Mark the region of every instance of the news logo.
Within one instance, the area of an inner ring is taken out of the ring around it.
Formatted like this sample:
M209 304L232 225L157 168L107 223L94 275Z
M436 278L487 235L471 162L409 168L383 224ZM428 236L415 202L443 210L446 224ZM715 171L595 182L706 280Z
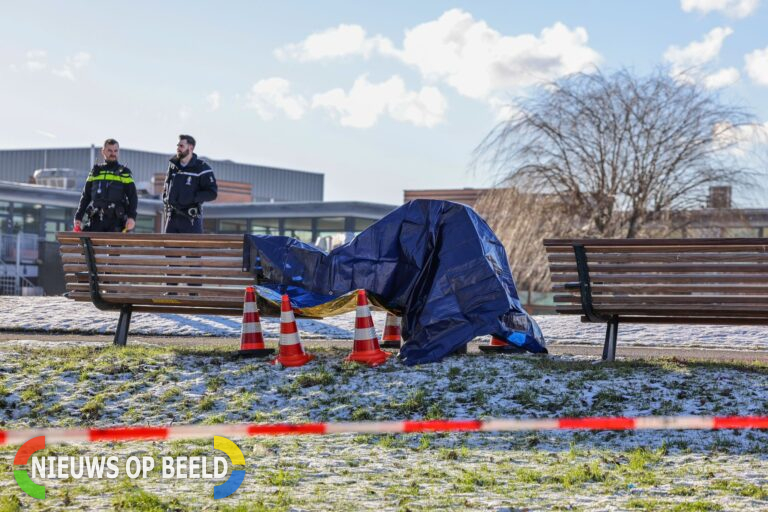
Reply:
M42 478L103 479L114 479L119 477L121 472L120 460L119 456L71 457L32 457L35 452L45 449L45 436L38 436L27 441L18 450L14 460L14 477L21 490L32 498L43 500L46 496L46 486L35 483L33 479ZM245 466L244 455L237 445L229 439L221 436L214 436L213 448L225 453L229 459L229 464L225 457L214 456L212 460L205 456L192 456L162 457L159 465L149 456L142 457L132 456L127 458L122 472L130 479L145 478L158 466L161 479L222 479L227 473L227 466ZM245 469L233 469L229 477L224 483L214 486L213 498L216 500L228 497L237 491L244 481ZM15 468L28 464L31 468L31 477L28 470Z

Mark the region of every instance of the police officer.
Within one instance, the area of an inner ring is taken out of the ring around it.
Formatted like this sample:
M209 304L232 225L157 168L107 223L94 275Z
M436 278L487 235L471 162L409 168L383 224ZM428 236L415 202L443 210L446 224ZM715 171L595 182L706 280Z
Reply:
M217 184L211 167L194 153L196 142L192 136L181 134L179 138L176 154L170 161L162 195L167 217L164 233L203 233L202 216L202 204L207 201L214 201L217 196Z
M138 203L138 197L136 187L130 170L118 162L119 152L119 143L114 139L105 139L102 149L102 153L105 163L95 165L88 177L75 215L74 226L76 231L80 230L96 232L113 232L130 231L134 229Z

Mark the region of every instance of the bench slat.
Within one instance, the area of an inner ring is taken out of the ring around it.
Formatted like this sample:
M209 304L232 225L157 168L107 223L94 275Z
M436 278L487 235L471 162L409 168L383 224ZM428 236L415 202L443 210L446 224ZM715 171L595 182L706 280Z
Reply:
M707 263L698 264L684 263L650 264L594 264L590 262L588 265L591 272L626 274L653 272L660 273L659 278L663 280L663 274L670 273L704 273L708 272L727 273L731 272L742 273L768 273L768 265L746 263L742 264L729 264ZM551 273L576 272L576 266L575 261L573 265L557 264L550 264Z
M175 287L161 286L133 285L130 287L131 293L147 295L153 293L157 296L163 296L164 292L172 291L175 293L193 293L203 296L221 296L243 298L244 290L242 287L227 288L218 285L214 287L196 286L173 286ZM108 297L110 293L117 292L128 289L124 284L100 284L99 289L104 297ZM90 285L86 283L68 283L65 288L69 291L81 291L86 292L90 290Z
M595 313L609 315L619 315L622 319L626 314L645 315L658 315L667 316L678 315L682 317L695 316L705 317L709 315L730 316L736 317L740 316L749 317L763 316L768 317L768 306L720 305L714 312L711 305L701 305L691 304L691 305L663 308L652 306L636 305L606 306L599 308L595 308ZM583 314L583 309L579 306L557 305L556 309L559 313L574 314Z
M126 265L150 266L167 267L165 266L199 267L203 266L210 267L221 267L242 269L242 258L161 258L130 256L111 256L104 254L94 256L99 273L102 268ZM66 255L62 256L62 263L85 263L85 256L72 255Z
M605 263L621 264L634 263L723 263L737 263L741 262L748 263L768 263L768 253L741 252L737 253L679 253L672 253L616 254L610 253L588 254L588 262L590 266L594 264ZM575 266L575 259L573 254L549 254L548 259L550 263L569 264Z
M113 267L109 265L103 265L102 268L98 268L99 276L103 273L127 274L178 275L185 275L189 274L211 276L224 276L244 278L253 275L248 272L244 272L239 268L194 267L185 267L180 265L176 265L167 267L154 267L138 266L118 265ZM64 264L64 271L68 273L83 272L87 272L88 270L85 264Z
M768 283L768 275L752 274L666 274L594 274L590 273L590 278L593 283L686 283L699 284L703 282L716 283L730 283L734 284L745 283ZM575 273L551 274L552 282L562 283L567 282L578 282L578 275Z
M696 325L768 325L768 318L730 317L716 317L712 316L696 317L673 317L653 316L649 317L645 316L632 316L625 319L632 323L655 324L673 324ZM589 321L586 317L582 317L580 321L585 322Z
M754 286L746 285L736 286L732 285L700 284L667 284L663 285L659 284L648 285L619 283L617 284L610 284L592 283L592 293L651 294L676 293L698 293L711 292L723 294L754 294L758 295L768 293L768 287L764 286ZM578 295L578 290L566 289L565 284L557 284L552 286L552 291L557 292L571 292ZM578 283L573 283L573 285L578 285Z
M629 247L669 246L680 247L701 246L731 246L754 245L764 245L768 249L768 238L689 238L685 239L673 238L665 238L647 239L635 238L633 239L547 239L542 242L545 247L554 247L561 246L570 247L575 244L580 244L586 246L606 246L610 247L614 246Z
M652 246L644 247L640 246L630 247L602 246L585 246L588 254L605 253L624 254L628 253L633 254L656 253L680 253L682 248L674 246ZM705 245L685 247L685 251L705 252L714 253L763 252L768 252L768 244L764 245L723 246L713 245ZM573 254L573 249L570 245L560 247L546 247L546 254Z
M109 254L155 256L192 256L223 257L242 258L242 248L235 249L229 248L218 248L214 249L204 248L177 248L155 247L95 246L94 251L95 255ZM84 255L82 247L78 246L61 246L60 250L62 254L71 255L69 254L79 255L84 262Z
M112 293L102 295L103 300L108 303L120 304L171 305L177 306L182 305L189 305L205 307L229 307L234 308L239 307L242 312L242 298L223 298L219 299L208 297L192 297L180 295L178 296L160 297L155 294L142 295L131 293ZM91 300L90 293L73 291L68 293L68 297L76 300L79 299L89 301Z
M82 238L101 239L134 240L134 241L147 240L171 241L186 240L198 240L202 239L214 241L243 241L243 234L214 234L182 233L125 233L103 232L80 232L68 231L66 232L57 232L56 237L60 240L78 240Z
M177 241L163 240L145 240L141 241L133 240L107 239L93 239L91 244L95 247L103 246L118 247L157 247L180 248L217 248L242 249L243 245L242 240L238 241L226 240L221 241L201 239L199 240ZM67 245L75 247L80 245L80 240L63 241L61 245Z
M146 283L150 284L155 283L159 284L172 283L199 283L205 285L239 286L242 288L249 285L256 285L256 280L252 277L235 278L227 277L178 276L152 275L101 274L99 277L99 283ZM80 273L78 274L65 274L65 283L88 283L89 279L87 273Z
M731 304L757 305L768 304L768 295L760 296L745 295L739 296L713 295L657 295L635 296L593 295L592 300L594 308L598 310L604 305L616 306L622 304L644 304L665 307L673 305L678 306L682 304L695 304L704 305ZM554 301L560 303L566 303L581 304L580 295L555 295Z

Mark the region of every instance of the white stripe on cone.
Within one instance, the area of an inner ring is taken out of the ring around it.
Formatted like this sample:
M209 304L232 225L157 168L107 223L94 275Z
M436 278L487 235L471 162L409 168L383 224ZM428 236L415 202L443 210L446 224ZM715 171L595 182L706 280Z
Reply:
M371 340L376 338L375 330L372 326L368 328L355 328L354 339L357 340Z
M242 325L242 333L248 334L259 333L263 333L261 328L260 323L254 322L247 322Z

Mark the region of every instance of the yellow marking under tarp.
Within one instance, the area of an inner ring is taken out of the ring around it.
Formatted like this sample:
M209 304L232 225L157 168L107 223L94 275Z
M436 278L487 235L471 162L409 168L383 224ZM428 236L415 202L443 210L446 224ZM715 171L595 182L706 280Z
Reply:
M294 313L298 316L306 318L320 319L355 311L357 304L357 289L326 303L306 308L295 308ZM264 301L279 315L280 307L280 303L272 300L261 295L260 299ZM387 310L374 297L368 296L369 302L374 309Z
M180 304L181 302L180 300L176 299L154 299L153 297L152 302L158 304Z

